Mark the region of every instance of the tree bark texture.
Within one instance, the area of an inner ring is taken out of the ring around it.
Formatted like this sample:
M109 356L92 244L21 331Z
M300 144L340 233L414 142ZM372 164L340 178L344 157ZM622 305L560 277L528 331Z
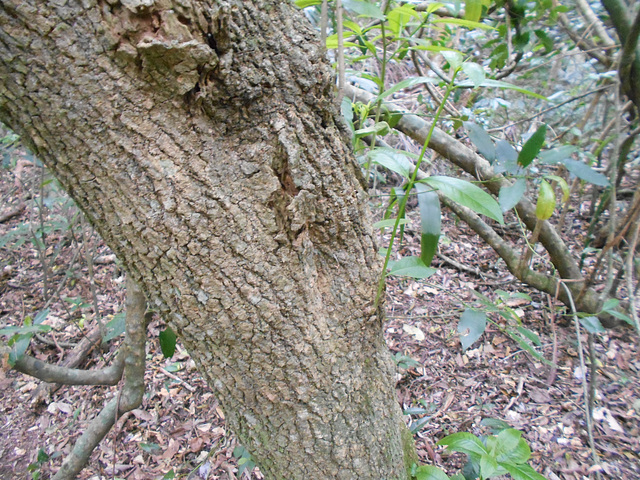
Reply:
M54 173L175 329L225 408L228 422L269 479L406 479L405 457L412 461L411 438L407 439L392 380L394 368L382 336L383 314L373 306L380 267L359 169L345 143L334 103L332 77L315 34L301 14L285 1L125 0L4 0L0 5L0 119L18 132Z

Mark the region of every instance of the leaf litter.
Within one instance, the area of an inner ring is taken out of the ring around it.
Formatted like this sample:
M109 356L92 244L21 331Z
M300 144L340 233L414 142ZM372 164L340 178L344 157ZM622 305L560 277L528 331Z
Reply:
M406 416L407 424L417 425L416 442L422 463L442 465L450 475L465 461L458 455L446 456L436 442L450 433L467 431L477 435L490 433L499 424L521 429L533 452L532 465L549 479L576 480L592 478L598 469L604 478L627 479L640 478L640 358L636 338L627 330L610 330L596 337L597 369L596 406L593 417L595 443L600 456L599 466L592 461L584 422L583 377L574 374L579 365L574 329L556 326L555 333L545 313L546 298L516 282L491 250L461 224L443 220L444 235L452 241L442 244L432 264L438 271L425 281L395 277L388 279L386 338L392 353L399 360L396 376L398 397L404 410L421 412ZM225 480L239 478L238 459L232 454L238 443L226 428L224 412L181 345L171 360L164 359L157 339L164 327L157 317L149 326L147 387L142 407L123 416L93 454L79 478L86 480L113 478L159 479L173 472L176 478ZM0 478L31 478L26 468L37 460L40 448L51 457L67 454L93 415L117 392L117 387L61 387L44 404L32 400L40 382L13 371L0 370ZM93 323L91 288L86 264L74 260L73 242L68 240L68 230L51 231L48 235L49 281L58 285L66 278L59 297L84 300L87 305L51 302L49 320L55 328L52 345L33 340L30 353L40 360L57 363L67 355L64 345L76 343ZM538 332L541 343L539 353L550 360L555 342L558 353L556 369L534 358L493 324L464 352L456 328L466 304L474 304L474 289L494 299L496 289L528 293L532 300L512 299L509 306L517 309L524 326ZM31 241L8 243L0 248L0 325L20 325L28 313L43 309L42 267ZM89 240L99 261L94 263L94 283L98 289L100 315L108 320L122 310L124 302L122 273L110 251L96 236ZM21 209L0 223L0 238L34 221L38 209L34 202L24 202L12 172L4 171L0 179L3 209ZM83 368L99 368L107 365L116 348L118 340L102 351L95 349L84 358ZM420 238L407 227L401 255L419 255ZM40 466L43 479L59 466L62 455ZM37 167L21 168L22 182L35 182L38 177ZM257 468L242 474L242 478L263 479ZM49 222L65 212L48 208Z

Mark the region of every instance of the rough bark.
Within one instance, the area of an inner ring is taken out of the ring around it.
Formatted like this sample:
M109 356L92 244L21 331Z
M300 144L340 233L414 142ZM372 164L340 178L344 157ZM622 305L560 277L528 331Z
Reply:
M392 381L393 366L382 336L382 313L374 308L375 286L380 267L357 165L343 140L332 99L332 79L315 34L288 2L266 1L142 0L68 1L7 0L0 5L0 119L24 137L37 155L50 167L130 272L170 321L225 408L229 424L269 478L406 479L405 463L413 450L403 438L404 429Z

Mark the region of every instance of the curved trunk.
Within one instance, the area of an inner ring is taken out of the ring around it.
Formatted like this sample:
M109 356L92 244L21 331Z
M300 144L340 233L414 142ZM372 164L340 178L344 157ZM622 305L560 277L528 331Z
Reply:
M49 2L10 0L0 4L0 118L23 137L60 180L125 265L170 321L225 408L229 424L269 478L406 479L405 456L411 457L410 439L403 448L404 429L392 382L393 366L381 333L382 313L374 308L375 287L380 268L358 168L341 135L332 93L332 79L313 31L288 2L271 1L125 0Z

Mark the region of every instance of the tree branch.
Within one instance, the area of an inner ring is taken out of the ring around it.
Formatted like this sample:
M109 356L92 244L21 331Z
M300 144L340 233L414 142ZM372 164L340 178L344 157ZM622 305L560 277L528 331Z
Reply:
M455 139L436 126L428 146L474 177L484 181L484 186L492 193L497 196L501 188L510 185L508 180L495 174L489 162ZM546 221L540 232L540 241L548 252L561 277L567 279L583 279L579 267L561 238L552 226ZM404 114L395 128L420 143L424 143L431 124L421 118L387 102L383 102L383 106L390 112L396 112ZM516 207L517 213L532 232L538 219L535 214L535 206L528 198L523 198ZM374 96L365 91L352 86L347 86L346 93L349 97L366 104L373 100Z
M24 355L15 363L14 368L22 373L26 374L48 383L58 383L68 385L116 385L121 378L124 367L125 356L123 351L119 351L115 361L111 366L98 370L89 370L70 368L62 366L54 365L36 359L28 355Z
M474 177L484 181L483 185L493 194L497 196L501 188L511 185L507 179L496 174L490 164L483 158L436 126L428 146ZM465 214L464 207L454 205L460 212L459 216L491 246L505 261L514 275L522 281L540 290L555 295L558 287L558 279L526 269L518 275L519 256L498 234L477 215L469 210L469 215ZM554 227L548 222L544 222L540 229L539 241L545 248L560 277L565 280L570 280L571 290L575 296L579 293L584 279L576 261ZM395 128L420 143L424 143L431 124L421 118L387 102L383 102L382 108L390 112L404 113ZM516 207L517 213L531 231L535 229L537 218L535 214L535 207L528 198L522 198ZM588 289L581 298L579 306L582 311L593 313L599 313L599 297L592 289ZM350 98L366 104L372 102L374 95L352 86L347 86L346 93ZM602 318L603 324L610 326L614 324L609 318ZM560 298L564 301L569 298L560 291ZM418 172L417 178L422 178L425 174Z
M65 459L60 469L52 480L72 480L86 464L92 452L109 431L121 415L136 408L142 403L144 388L146 327L145 313L146 309L146 298L135 282L128 277L127 282L126 315L126 336L123 348L125 352L125 380L124 385L117 397L108 402L98 416L94 418L83 434L76 442L72 451Z
M614 27L621 41L623 48L621 55L619 71L620 78L624 93L632 100L638 109L640 109L640 55L638 51L637 45L640 34L640 10L636 15L633 24L631 23L627 5L621 0L600 0L609 14Z

